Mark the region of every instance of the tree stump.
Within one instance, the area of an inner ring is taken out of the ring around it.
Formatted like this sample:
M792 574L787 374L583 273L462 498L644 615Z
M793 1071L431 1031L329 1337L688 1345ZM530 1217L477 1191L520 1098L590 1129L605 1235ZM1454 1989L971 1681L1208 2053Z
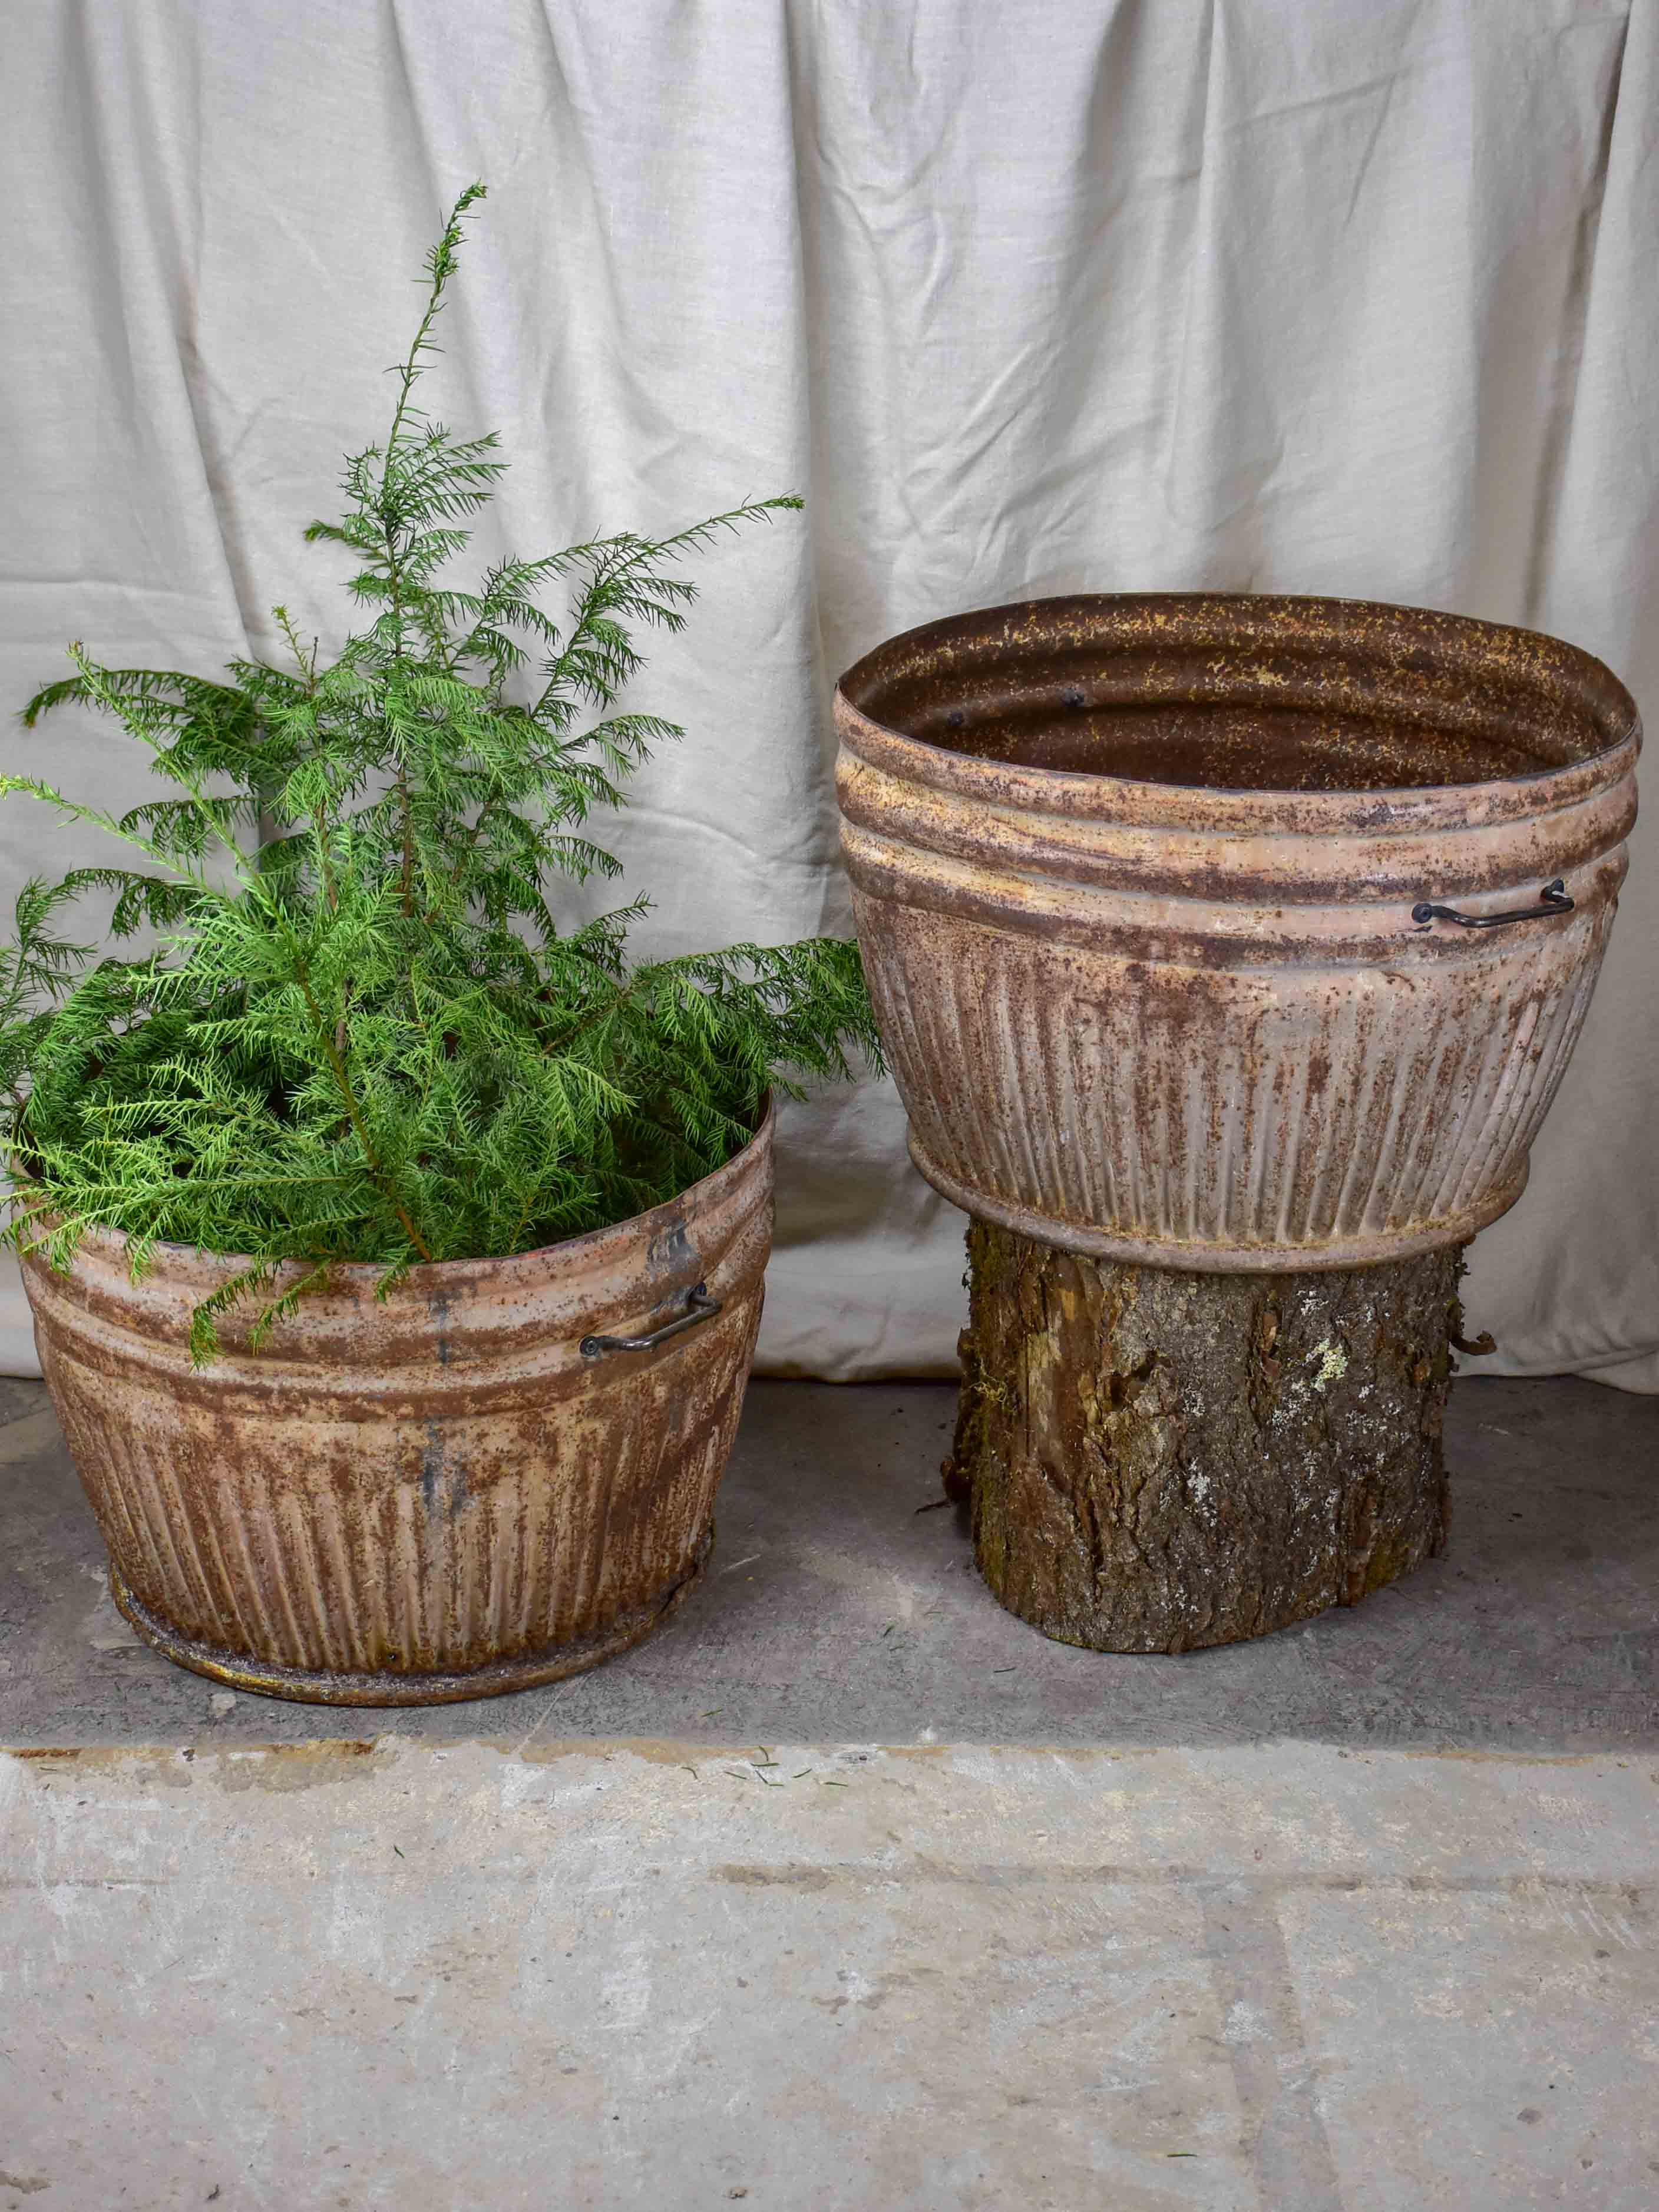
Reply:
M1200 1273L1091 1260L976 1219L969 1226L970 1319L959 1343L964 1373L946 1490L970 1497L977 1563L1000 1602L1054 1639L1103 1650L1172 1653L1257 1637L1337 1604L1352 1604L1443 1549L1449 1516L1441 1425L1454 1363L1461 1326L1459 1249L1346 1271L1243 1274Z

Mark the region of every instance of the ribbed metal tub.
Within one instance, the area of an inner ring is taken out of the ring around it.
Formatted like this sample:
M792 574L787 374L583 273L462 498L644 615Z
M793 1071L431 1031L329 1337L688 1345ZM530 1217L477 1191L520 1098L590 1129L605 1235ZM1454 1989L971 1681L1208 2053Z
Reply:
M23 1267L46 1381L109 1551L113 1597L141 1635L179 1663L241 1688L321 1704L392 1705L455 1701L546 1683L590 1667L647 1636L697 1581L712 1540L714 1497L733 1440L758 1327L773 1215L771 1113L745 1150L675 1201L611 1228L508 1260L420 1266L379 1302L374 1267L344 1267L255 1353L244 1320L221 1325L222 1356L192 1373L186 1352L190 1310L241 1263L165 1245L135 1285L121 1237L89 1234L67 1274L30 1258ZM678 1319L686 1325L651 1351L595 1351L589 1338L649 1334ZM693 1321L696 1285L720 1312Z
M1463 1242L1513 1203L1589 1002L1626 869L1641 728L1633 701L1601 662L1547 636L1448 615L1356 602L1232 594L1056 599L966 615L903 634L856 664L836 691L842 836L865 968L922 1173L952 1201L988 1219L1080 1252L1205 1272L1347 1267ZM1486 928L1413 911L1431 903L1478 921L1515 912L1525 919Z

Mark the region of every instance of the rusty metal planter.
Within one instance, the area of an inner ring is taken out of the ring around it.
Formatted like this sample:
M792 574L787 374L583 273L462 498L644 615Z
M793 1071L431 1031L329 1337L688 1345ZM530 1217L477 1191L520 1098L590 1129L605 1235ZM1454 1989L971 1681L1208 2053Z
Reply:
M241 1263L166 1245L135 1285L121 1237L89 1234L67 1274L31 1258L23 1266L44 1375L109 1552L114 1600L142 1636L181 1665L245 1689L325 1704L391 1705L454 1701L547 1683L588 1668L647 1636L694 1587L712 1542L714 1497L736 1429L759 1321L772 1221L772 1117L744 1150L676 1200L618 1225L512 1259L420 1266L380 1302L374 1267L346 1266L256 1353L243 1321L221 1326L222 1356L193 1373L186 1352L190 1310ZM593 1337L647 1334L681 1323L653 1348L597 1350Z
M1204 1272L1352 1267L1463 1242L1513 1203L1589 1002L1626 867L1640 726L1632 698L1599 661L1547 636L1443 614L1332 599L1174 594L1046 600L968 615L905 633L855 665L836 692L842 834L866 970L924 1176L972 1214L1081 1253Z

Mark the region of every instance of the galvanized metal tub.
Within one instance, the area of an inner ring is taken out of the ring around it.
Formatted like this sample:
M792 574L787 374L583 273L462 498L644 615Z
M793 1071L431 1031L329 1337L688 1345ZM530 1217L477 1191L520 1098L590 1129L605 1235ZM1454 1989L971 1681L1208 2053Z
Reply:
M221 1324L222 1356L193 1372L186 1352L190 1310L242 1262L165 1244L134 1285L124 1238L90 1233L66 1274L33 1256L23 1263L43 1373L109 1552L114 1601L143 1637L179 1663L242 1689L322 1704L392 1705L458 1701L544 1684L586 1669L647 1636L691 1591L712 1545L714 1497L735 1434L758 1326L772 1227L773 1126L770 1111L748 1147L676 1200L616 1226L511 1259L418 1266L380 1302L374 1267L344 1266L255 1352L244 1316ZM593 1340L661 1333L652 1349L606 1348Z
M1359 1267L1464 1241L1514 1203L1590 1000L1626 869L1641 728L1633 701L1601 662L1546 635L1434 612L1332 599L1175 594L1053 599L972 613L907 632L858 662L836 690L842 836L866 972L923 1175L970 1213L1079 1252L1203 1272Z

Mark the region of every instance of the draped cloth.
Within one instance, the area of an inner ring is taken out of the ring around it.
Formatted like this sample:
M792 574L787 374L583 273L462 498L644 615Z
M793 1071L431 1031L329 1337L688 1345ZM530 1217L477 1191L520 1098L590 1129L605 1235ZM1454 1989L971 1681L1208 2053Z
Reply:
M0 362L8 526L0 543L0 702L9 711L82 640L103 660L215 672L233 653L277 653L272 602L337 646L348 618L339 558L298 537L331 504L340 456L383 429L422 254L465 182L489 182L423 397L458 431L496 428L514 465L474 551L535 553L624 526L658 534L750 495L799 489L808 511L724 543L699 563L703 597L684 636L659 640L630 702L688 726L648 767L612 842L654 908L635 939L648 952L847 930L828 702L836 673L894 630L971 606L1071 591L1214 587L1328 593L1434 605L1553 630L1604 657L1650 707L1659 697L1659 0L35 0L5 15L0 143L11 231ZM1517 1208L1474 1247L1467 1310L1501 1345L1489 1372L1577 1371L1659 1391L1658 823L1644 822L1598 996ZM763 1370L847 1378L951 1372L962 1308L962 1218L915 1176L891 1086L872 1079L786 1110ZM106 805L148 795L143 756L109 726L60 717L3 751ZM100 841L15 798L0 807L0 902L25 875L90 859ZM15 1270L0 1285L0 1369L33 1371L33 1348Z

